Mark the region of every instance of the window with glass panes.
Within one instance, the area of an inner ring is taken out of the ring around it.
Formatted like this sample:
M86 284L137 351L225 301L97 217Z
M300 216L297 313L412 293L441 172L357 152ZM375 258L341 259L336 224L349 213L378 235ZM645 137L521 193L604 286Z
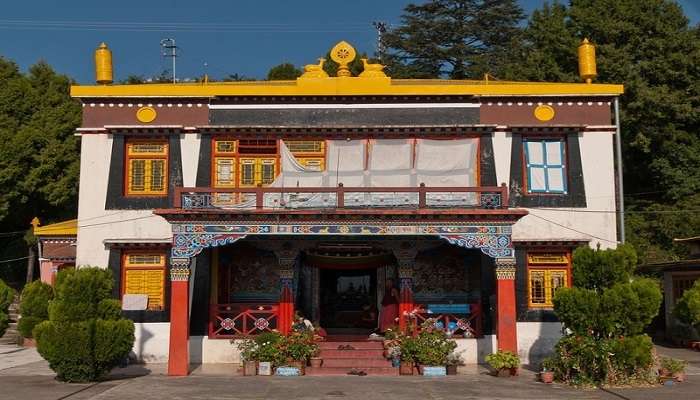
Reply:
M528 193L563 194L567 194L567 181L565 143L564 139L525 139L523 143L524 145L527 188Z
M149 310L163 310L165 303L164 295L166 266L165 261L165 253L161 251L124 251L122 255L122 294L142 294L148 296L148 304L147 306Z
M126 195L167 195L168 187L168 145L166 140L135 140L126 142Z

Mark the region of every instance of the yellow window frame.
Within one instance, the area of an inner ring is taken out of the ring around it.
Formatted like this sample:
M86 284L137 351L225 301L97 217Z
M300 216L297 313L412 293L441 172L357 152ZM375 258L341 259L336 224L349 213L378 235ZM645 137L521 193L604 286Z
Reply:
M241 157L239 160L239 170L238 168L239 184L240 187L256 187L260 185L266 186L272 183L278 174L278 163L276 157ZM268 177L263 176L263 167L272 165L272 175ZM251 167L252 165L252 175L251 179L244 179L244 175Z
M146 294L148 297L148 303L147 308L150 310L162 310L165 306L165 275L166 271L165 254L161 252L150 252L139 251L135 252L124 252L122 262L123 274L122 295L127 294Z
M168 189L168 143L164 140L139 140L137 141L128 141L126 145L127 152L125 188L127 195L146 196L151 195L160 196L167 195ZM160 185L157 185L156 181L160 181Z
M553 308L553 298L557 288L568 287L568 279L569 269L539 268L528 268L528 304L530 308ZM534 283L541 278L543 281L541 282L543 294L540 297L538 294L537 298L533 298L533 291L535 287ZM560 283L557 287L554 283L555 279Z
M236 186L236 180L238 167L237 166L236 157L214 157L214 187L219 188L232 188ZM230 168L229 180L222 180L222 168L227 164Z

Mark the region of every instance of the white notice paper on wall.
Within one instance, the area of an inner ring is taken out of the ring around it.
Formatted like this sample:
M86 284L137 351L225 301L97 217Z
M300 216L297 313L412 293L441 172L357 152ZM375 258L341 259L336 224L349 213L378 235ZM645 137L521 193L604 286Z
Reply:
M122 310L146 310L148 305L148 294L124 294L122 300Z

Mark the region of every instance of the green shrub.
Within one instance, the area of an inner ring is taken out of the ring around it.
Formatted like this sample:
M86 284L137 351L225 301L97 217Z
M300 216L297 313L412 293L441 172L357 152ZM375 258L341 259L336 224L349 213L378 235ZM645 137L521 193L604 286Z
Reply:
M682 296L678 301L674 309L674 314L678 320L688 325L694 326L700 331L700 280L697 280L691 289L686 290Z
M497 370L517 368L520 366L520 361L519 357L514 352L500 350L495 353L490 354L485 357L486 362L494 369Z
M582 335L573 335L562 338L555 347L555 353L552 359L552 369L557 380L568 382L578 385L587 384L594 384L605 381L607 374L608 365L607 361L609 352L607 348L607 341L594 338L590 336Z
M671 375L679 373L683 373L688 364L688 362L684 360L664 357L660 358L660 368Z
M89 267L61 271L58 275L56 285L56 297L48 305L49 320L39 323L33 330L39 353L49 362L49 366L56 372L59 380L74 382L94 381L101 378L128 356L134 342L134 323L120 317L115 300L110 298L113 283L110 271L98 268Z
M21 293L20 310L21 318L18 323L18 329L21 335L26 338L33 338L32 333L34 326L43 321L48 319L48 305L50 300L53 299L54 291L51 286L40 281L35 281L26 285Z
M14 290L7 285L6 285L4 281L0 280L0 337L3 336L9 324L9 318L8 309L12 302L14 298Z
M614 284L628 282L632 275L637 263L637 257L634 248L630 245L620 245L615 249L609 249L603 250L595 249L585 246L576 249L573 254L573 272L572 274L574 286L587 289L598 290L613 286Z
M652 371L654 361L653 354L653 344L651 338L646 335L639 335L609 340L609 349L611 354L609 358L610 363L606 380L609 383L626 383L631 380L638 379L644 380Z
M417 337L417 352L415 356L416 361L421 365L434 366L441 366L446 365L448 356L457 346L455 341L447 338L444 331L436 329L422 329Z
M400 345L400 357L401 361L413 362L417 362L417 356L420 351L420 345L416 337L408 336L401 340Z

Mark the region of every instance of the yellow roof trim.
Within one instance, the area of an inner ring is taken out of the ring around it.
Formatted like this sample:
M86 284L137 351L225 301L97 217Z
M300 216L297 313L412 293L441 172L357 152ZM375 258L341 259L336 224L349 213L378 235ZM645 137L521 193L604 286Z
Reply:
M34 228L33 232L35 236L77 236L77 218L72 220L64 221L44 226L41 226Z
M228 96L327 96L368 95L464 95L487 96L587 96L617 96L624 92L623 86L618 84L554 83L532 82L481 81L428 79L418 80L407 80L384 78L341 77L330 77L326 78L300 78L295 81L259 81L200 83L156 84L71 86L71 97L205 97Z

